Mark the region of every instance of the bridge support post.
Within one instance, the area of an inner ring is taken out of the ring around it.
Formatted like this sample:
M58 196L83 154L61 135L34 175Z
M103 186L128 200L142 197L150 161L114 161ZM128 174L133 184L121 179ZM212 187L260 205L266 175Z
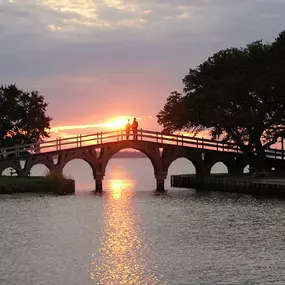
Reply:
M101 175L97 175L95 178L95 192L98 193L102 193L103 189L103 176Z
M102 193L103 189L103 182L102 184L103 180L101 179L96 179L95 182L95 189L96 193Z
M158 175L160 176L156 176L156 191L160 193L164 193L165 191L165 183L166 175Z
M156 190L157 192L161 192L161 193L165 192L165 188L164 179L158 179L157 177L156 182Z

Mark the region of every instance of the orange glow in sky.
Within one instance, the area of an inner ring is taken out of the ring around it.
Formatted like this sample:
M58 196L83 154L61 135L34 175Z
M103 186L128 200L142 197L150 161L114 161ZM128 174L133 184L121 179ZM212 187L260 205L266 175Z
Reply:
M62 126L52 127L50 131L52 133L56 133L69 130L82 129L92 128L113 129L111 130L118 129L124 129L128 119L130 119L131 122L133 118L129 116L118 116L120 117L112 118L106 122L101 123L84 125L80 125ZM137 120L140 120L142 118L137 118Z
M114 129L119 129L124 128L127 123L127 121L129 117L119 117L115 119L110 121L105 124L105 127L108 127Z

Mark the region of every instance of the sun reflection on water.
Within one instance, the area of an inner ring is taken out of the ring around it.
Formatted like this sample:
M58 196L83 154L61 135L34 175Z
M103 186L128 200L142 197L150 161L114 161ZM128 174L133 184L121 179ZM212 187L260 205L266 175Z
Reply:
M122 188L127 185L124 184L126 184L124 180L111 180L110 183L110 188L112 196L115 200L120 199L120 198L122 194Z
M100 240L99 259L94 252L92 255L93 259L91 263L91 278L95 284L159 284L154 272L155 267L147 257L148 244L140 228L138 217L133 205L134 191L134 182L126 179L116 180L109 180L109 191L106 191L103 217L104 219L104 227L102 231Z

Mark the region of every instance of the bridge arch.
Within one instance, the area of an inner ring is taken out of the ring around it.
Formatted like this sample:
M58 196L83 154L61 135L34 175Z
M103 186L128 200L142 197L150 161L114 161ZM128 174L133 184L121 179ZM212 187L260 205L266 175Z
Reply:
M170 153L164 157L162 157L163 165L164 170L165 168L166 173L168 173L169 169L173 163L177 160L182 158L185 159L190 162L193 166L195 170L195 174L199 176L200 175L204 175L205 171L205 168L201 153L182 149L177 152L175 152L175 148L172 154Z
M96 191L101 193L102 189L102 180L105 175L107 166L110 160L114 155L122 150L127 149L133 149L142 152L150 161L153 167L154 173L157 183L157 189L164 190L164 180L166 179L167 173L164 173L162 167L160 153L159 148L157 145L145 143L146 142L136 140L136 141L131 140L129 141L122 141L119 143L114 143L107 146L101 149L101 153L99 159L98 158L99 163L97 167L98 171L95 179L96 181Z
M112 189L116 183L119 184L124 185L125 190L130 187L133 189L147 190L154 189L155 183L154 169L152 163L149 158L140 151L132 149L123 149L123 150L115 154L108 162L105 170L104 185L108 185L107 189L112 190Z
M235 157L234 155L226 153L216 154L218 153L207 153L205 156L205 166L207 170L206 170L208 175L210 175L213 167L214 166L218 163L223 163L226 168L227 168L227 173L230 175L238 174L240 171L242 174L242 169L244 169L236 166L238 166L238 162Z
M196 174L196 169L195 162L193 162L190 158L184 157L179 157L173 160L172 161L168 167L168 168L167 172L169 173L172 168L176 163L183 164L183 166L187 165L185 169L186 172L184 173L174 173L177 174L192 174L190 173Z
M1 169L0 172L1 176L11 176L11 173L13 177L15 173L18 177L19 175L19 173L15 168L11 167L6 167L5 169Z
M167 173L167 177L166 184L167 182L167 187L171 187L171 176L174 175L180 175L184 174L189 175L196 175L196 168L194 164L191 160L191 159L183 157L179 157L171 162L172 163L168 166Z
M24 165L22 170L20 171L25 175L29 175L31 172L32 168L42 165L46 167L49 172L51 172L54 170L54 166L53 162L50 158L50 157L45 155L43 156L35 156L33 157L29 160L23 160Z
M150 161L153 167L154 173L156 176L160 174L161 170L161 167L159 154L157 149L157 153L148 151L148 150L143 147L133 145L130 147L126 145L123 146L119 146L114 148L114 147L109 150L108 153L104 153L104 160L102 164L101 165L101 170L104 175L105 175L106 169L109 162L114 155L123 150L130 149L136 150L144 154Z
M94 189L94 178L95 180L94 174L92 168L89 163L85 160L80 158L74 158L65 163L62 169L62 173L65 177L73 179L75 181L76 191L80 190L90 190ZM80 169L80 171L77 170Z
M71 162L75 160L80 160L85 162L89 165L92 170L92 172L95 178L96 174L96 167L94 167L94 164L92 162L85 159L79 157L75 157L75 158L70 159L66 161L62 164L60 168L61 172L62 172L67 165Z
M18 176L21 176L22 172L22 170L21 165L19 161L18 162L12 161L8 161L4 163L3 163L0 168L0 175L2 176L4 171L8 169L11 169L15 171Z
M210 172L211 174L220 173L229 173L229 171L228 167L224 162L220 161L216 162L213 166L212 164Z
M47 174L51 172L50 166L48 164L42 163L37 163L33 164L30 168L30 172L29 170L31 176L45 176ZM34 174L33 172L35 172L35 175Z
M80 151L68 152L58 157L58 161L56 165L55 166L58 170L58 171L62 173L64 171L63 170L67 164L74 160L82 160L84 161L91 167L94 179L95 179L97 171L97 167L96 154L94 149L94 152L87 153L83 151Z

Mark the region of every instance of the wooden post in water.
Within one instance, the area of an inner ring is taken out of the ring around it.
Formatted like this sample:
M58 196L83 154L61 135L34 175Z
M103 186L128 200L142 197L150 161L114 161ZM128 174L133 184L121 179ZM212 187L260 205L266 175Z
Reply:
M166 175L162 174L160 176L160 173L157 177L156 175L156 192L160 193L164 193L165 191L165 183Z
M102 193L103 191L103 176L101 175L96 175L95 180L95 192L98 193Z
M164 179L158 178L156 178L156 191L160 193L166 192L165 191Z
M103 185L102 180L98 179L94 180L96 181L96 186L95 184L96 188L95 189L96 193L102 193L103 189Z

